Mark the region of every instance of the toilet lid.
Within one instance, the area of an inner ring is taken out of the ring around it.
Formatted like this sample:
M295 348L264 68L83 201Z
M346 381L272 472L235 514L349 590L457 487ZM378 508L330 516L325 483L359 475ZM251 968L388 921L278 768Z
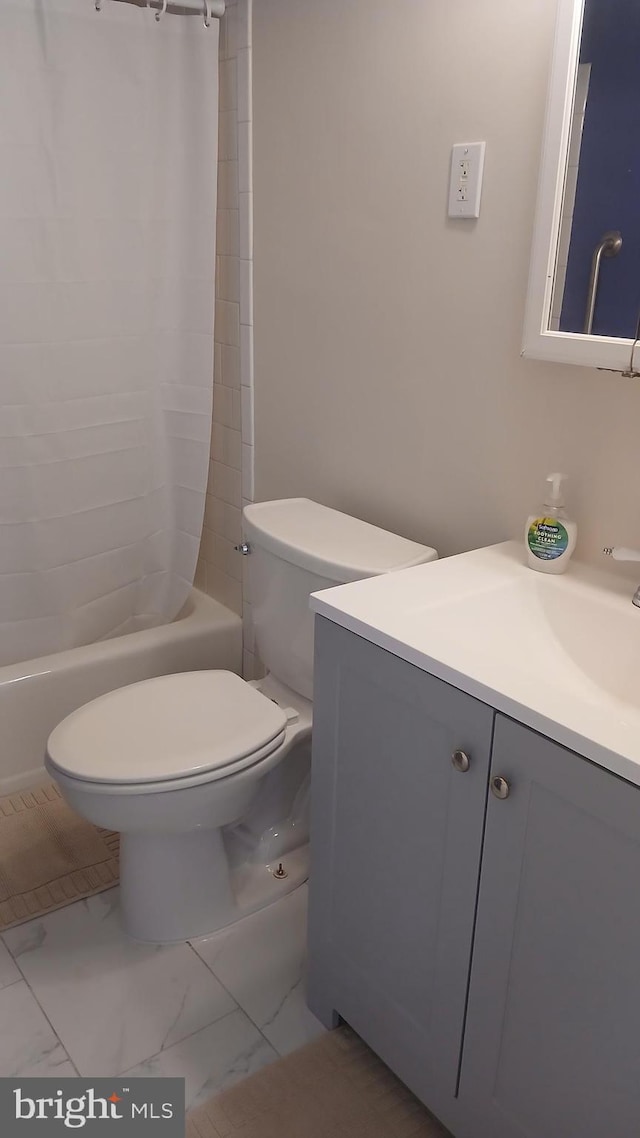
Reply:
M89 781L121 783L154 782L191 776L231 766L257 752L263 757L277 748L284 738L287 717L280 707L233 673L221 670L173 674L142 681L105 694L73 712L56 727L49 738L47 752L53 764L66 774Z

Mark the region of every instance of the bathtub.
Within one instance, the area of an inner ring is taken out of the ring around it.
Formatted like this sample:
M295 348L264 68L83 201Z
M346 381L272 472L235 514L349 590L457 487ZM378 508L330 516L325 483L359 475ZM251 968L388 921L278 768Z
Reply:
M151 629L130 633L117 638L0 668L0 795L11 793L46 777L43 762L47 737L59 721L82 704L115 688L147 678L175 672L221 667L240 674L242 654L242 627L240 618L218 602L194 588L183 609L172 623Z

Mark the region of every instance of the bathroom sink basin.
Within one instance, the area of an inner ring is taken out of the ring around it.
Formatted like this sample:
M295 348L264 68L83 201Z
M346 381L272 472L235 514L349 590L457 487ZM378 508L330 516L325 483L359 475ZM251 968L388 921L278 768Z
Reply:
M560 583L547 577L532 582L527 580L493 594L485 615L493 625L514 622L513 631L518 627L524 650L517 663L533 682L542 672L557 689L565 687L594 699L607 695L640 710L640 612L631 605L629 588L623 599L605 594L598 588L572 577Z
M631 603L632 589L626 587L624 597L607 593L593 581L576 576L557 578L527 572L508 582L502 582L459 601L451 600L435 615L428 603L412 613L425 637L425 647L446 649L451 639L455 640L453 651L457 655L463 629L474 641L465 645L467 658L486 679L491 674L495 683L505 683L504 668L518 675L519 682L585 696L591 700L608 697L640 709L640 612Z
M524 566L521 545L510 542L315 594L311 607L328 618L491 705L640 785L640 609L630 603L637 582L573 563L561 577L536 573Z

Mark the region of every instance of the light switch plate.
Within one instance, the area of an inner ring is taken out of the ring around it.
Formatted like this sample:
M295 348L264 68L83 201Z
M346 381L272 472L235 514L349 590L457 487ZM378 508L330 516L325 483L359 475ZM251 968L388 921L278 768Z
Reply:
M454 144L452 151L448 213L450 218L478 218L480 214L480 207L486 142Z

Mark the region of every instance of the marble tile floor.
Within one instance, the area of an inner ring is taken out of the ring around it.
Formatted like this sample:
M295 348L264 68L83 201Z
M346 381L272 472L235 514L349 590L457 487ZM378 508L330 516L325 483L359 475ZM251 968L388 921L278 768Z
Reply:
M0 939L0 1075L81 1075L95 1077L120 1074L180 1076L186 1079L187 1107L192 1107L315 1037L324 1030L306 1007L304 984L307 888L306 884L282 900L220 932L177 946L147 946L130 941L120 930L116 888L5 932Z

